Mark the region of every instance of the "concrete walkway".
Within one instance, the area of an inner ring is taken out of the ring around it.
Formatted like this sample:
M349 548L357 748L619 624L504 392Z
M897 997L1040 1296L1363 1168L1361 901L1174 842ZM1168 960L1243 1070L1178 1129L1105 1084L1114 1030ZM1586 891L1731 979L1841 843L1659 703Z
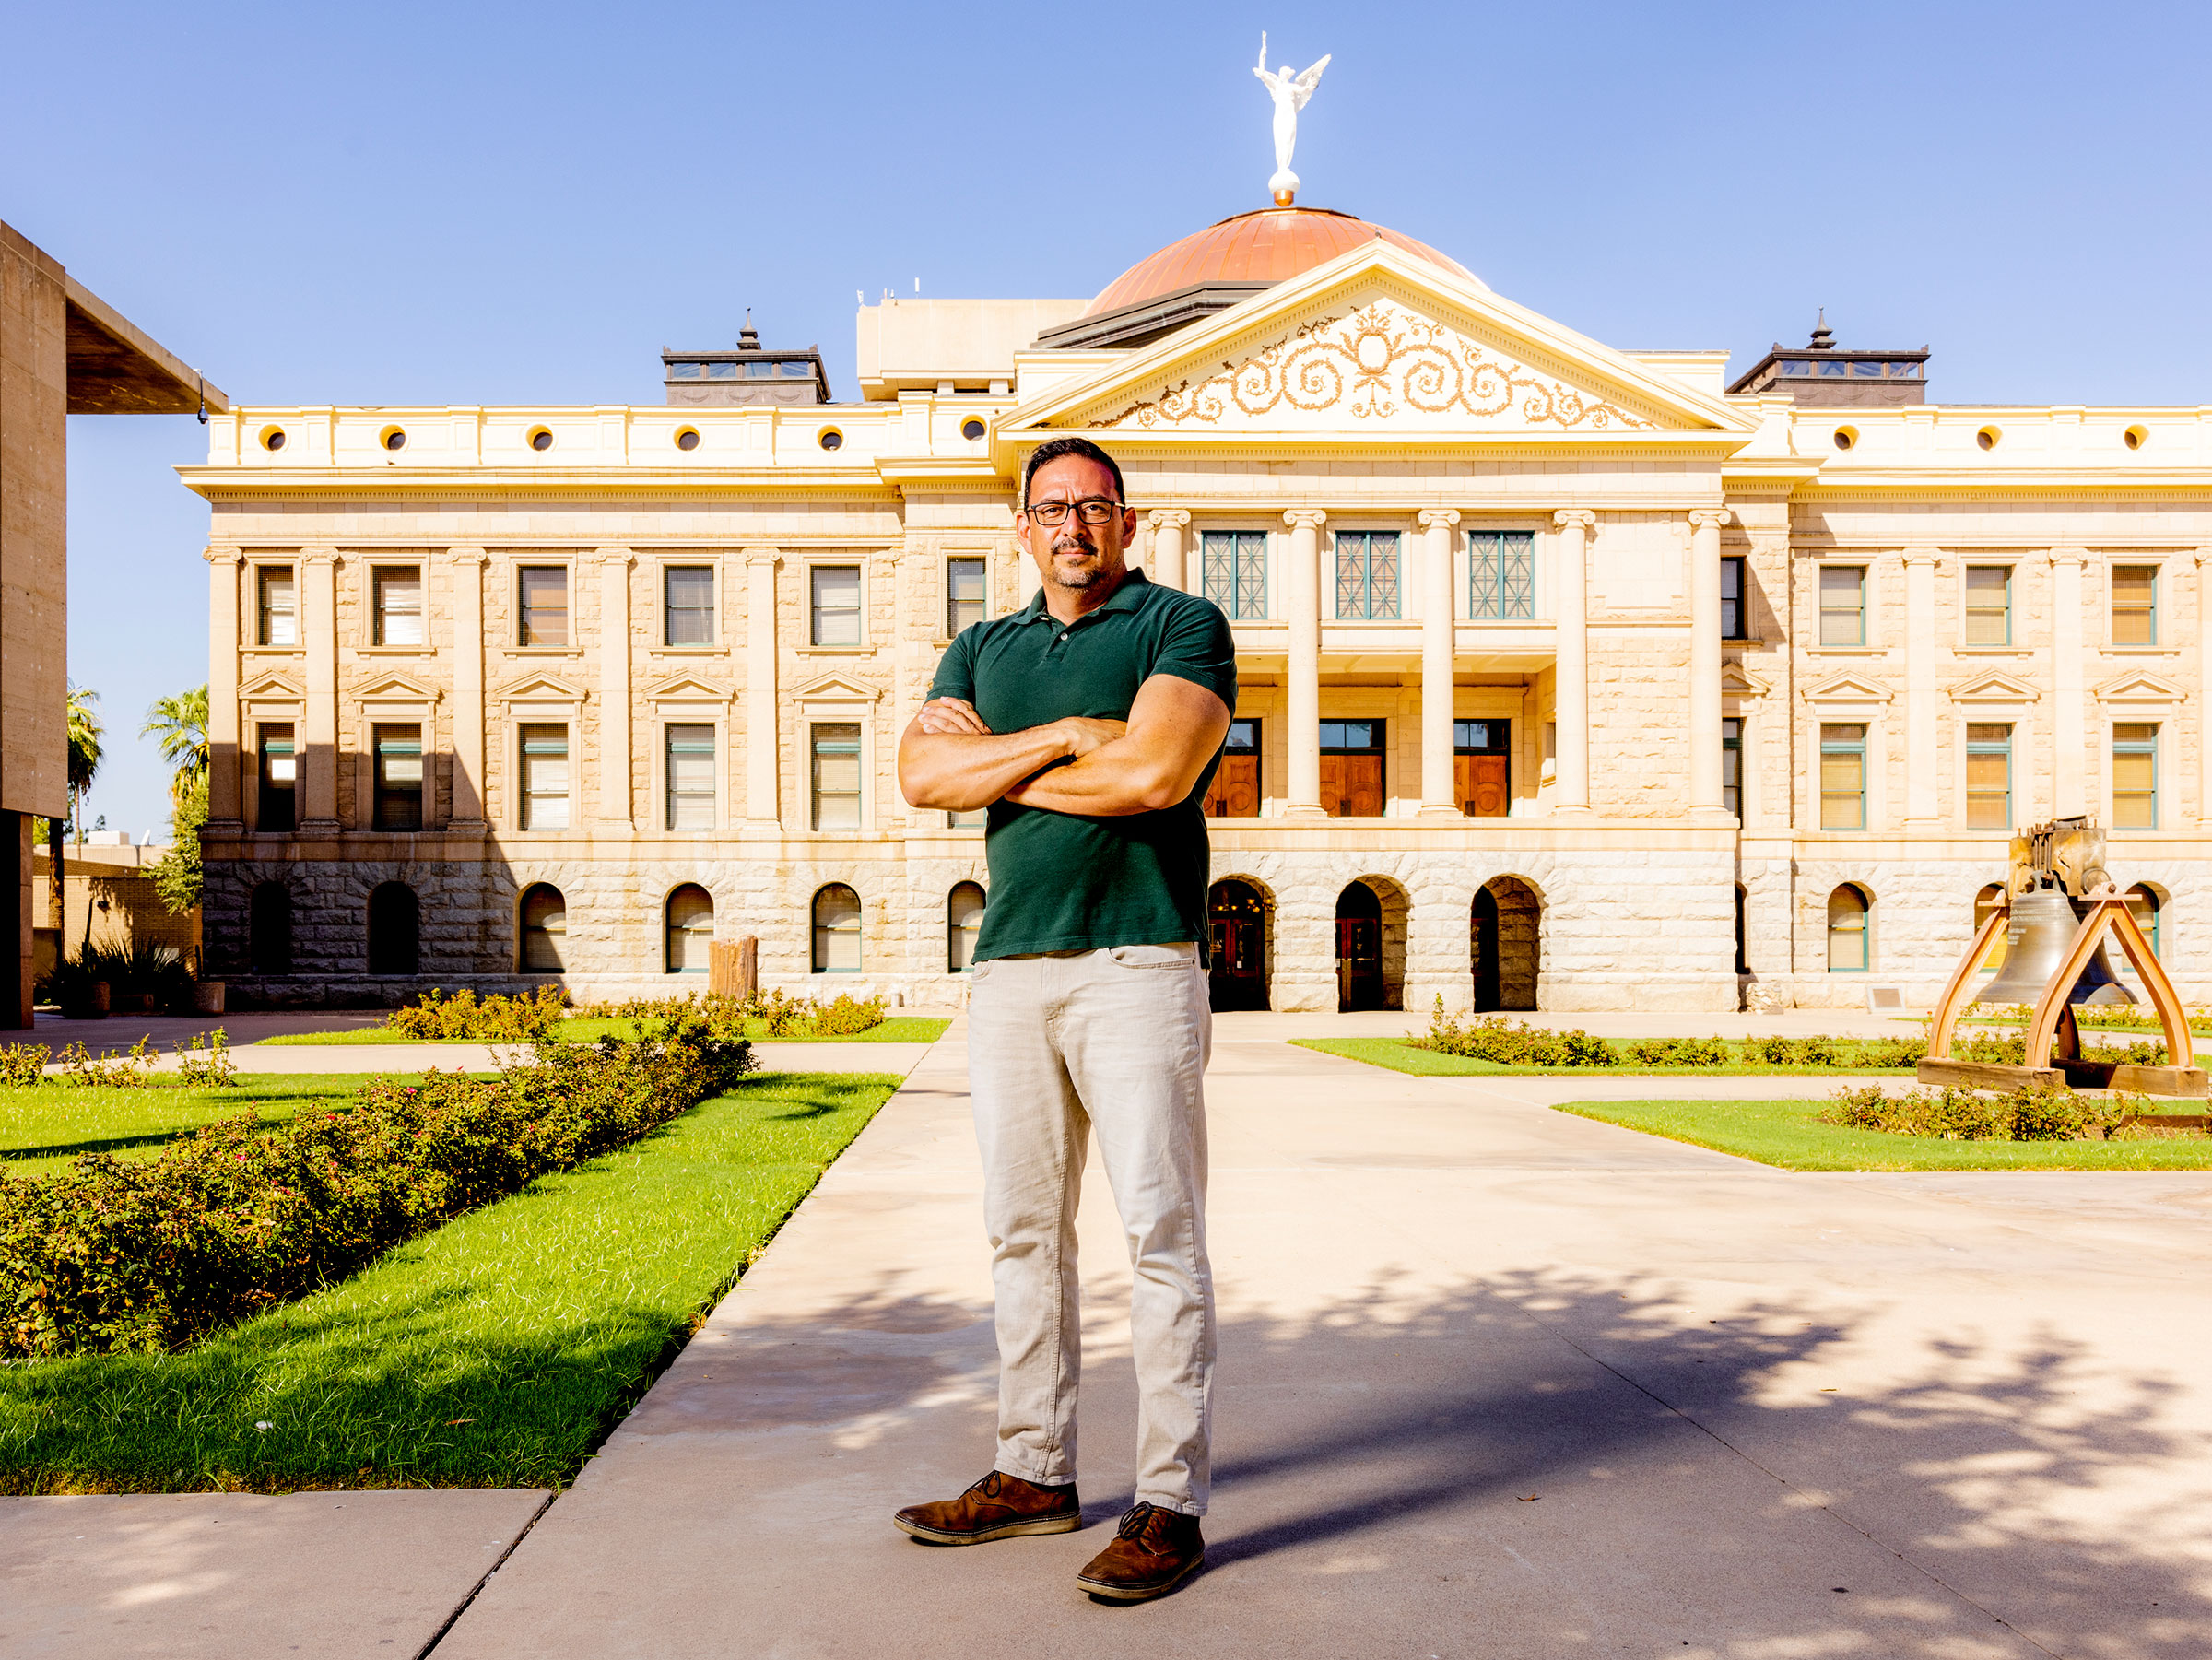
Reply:
M888 1525L898 1504L956 1491L989 1464L994 1354L959 1027L935 1047L592 1464L461 1607L541 1496L452 1493L0 1501L0 1654L58 1656L216 1652L237 1656L410 1654L433 1638L435 1656L961 1656L1010 1650L1074 1656L1695 1656L1701 1660L1977 1660L2063 1654L2089 1660L2197 1660L2212 1644L2212 1341L2194 1316L2212 1259L2212 1174L1793 1175L1547 1110L1548 1101L1609 1096L1777 1096L1795 1079L1412 1078L1245 1034L1225 1018L1209 1078L1215 1156L1212 1226L1223 1326L1209 1568L1173 1598L1132 1609L1092 1605L1072 1582L1130 1495L1134 1394L1123 1320L1129 1280L1104 1186L1087 1183L1086 1530L961 1551L919 1547ZM198 1530L253 1523L215 1551Z
M1108 1194L1089 1181L1083 1228L1089 1299L1084 1532L960 1551L916 1546L888 1525L897 1504L954 1492L989 1466L994 1372L987 1273L957 1028L838 1166L571 1491L558 1500L435 1650L440 1660L549 1655L1218 1655L1915 1657L2201 1656L2212 1643L2212 1345L2192 1311L2211 1262L2212 1178L2197 1174L1793 1175L1548 1111L1546 1101L1652 1091L1650 1080L1416 1079L1225 1033L1212 1069L1213 1231L1223 1324L1210 1568L1171 1600L1127 1610L1092 1605L1071 1582L1130 1495L1134 1389L1121 1317L1128 1285ZM1668 1080L1668 1094L1776 1092L1775 1079Z

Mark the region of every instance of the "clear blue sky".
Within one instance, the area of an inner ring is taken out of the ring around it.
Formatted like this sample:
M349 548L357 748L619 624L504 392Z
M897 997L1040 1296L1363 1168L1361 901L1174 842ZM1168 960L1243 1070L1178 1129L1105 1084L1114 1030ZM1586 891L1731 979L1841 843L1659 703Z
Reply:
M1509 296L1618 347L1729 347L1742 369L1773 340L1801 341L1821 304L1845 346L1932 346L1931 394L1943 401L2212 403L2205 95L2212 7L2018 4L1407 6L777 6L687 5L73 6L0 0L0 215L237 399L270 403L657 402L659 347L732 342L748 303L769 345L820 343L839 396L853 397L853 294L1088 295L1165 241L1265 200L1269 104L1250 71L1265 27L1274 64L1335 57L1300 129L1300 202L1351 210L1432 242ZM168 470L205 453L190 418L73 418L71 672L103 693L111 749L88 810L139 832L164 820L162 770L136 728L150 700L206 677L206 510Z

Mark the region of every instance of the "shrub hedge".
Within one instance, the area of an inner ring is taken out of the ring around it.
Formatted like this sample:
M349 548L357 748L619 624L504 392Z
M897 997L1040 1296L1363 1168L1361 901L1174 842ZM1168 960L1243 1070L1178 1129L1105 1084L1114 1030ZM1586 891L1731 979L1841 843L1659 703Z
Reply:
M391 1012L385 1025L402 1036L421 1040L471 1040L482 1042L534 1042L547 1040L566 1012L566 995L559 985L544 985L524 995L489 995L480 999L467 988L448 996L436 987L423 994L412 1004Z
M418 1088L375 1082L342 1110L307 1113L271 1129L246 1114L185 1136L151 1160L85 1155L65 1174L0 1182L0 1356L34 1358L91 1352L172 1349L350 1274L387 1249L463 1213L629 1141L724 1089L755 1065L747 1046L715 1038L700 1020L673 1022L641 1039L542 1047L534 1064L512 1065L493 1080L432 1072Z
M2106 1137L2130 1115L2133 1106L2122 1101L2084 1097L2063 1086L2030 1086L2008 1091L1985 1093L1949 1088L1891 1096L1877 1085L1840 1090L1820 1121L1843 1126L1951 1140L2053 1141Z

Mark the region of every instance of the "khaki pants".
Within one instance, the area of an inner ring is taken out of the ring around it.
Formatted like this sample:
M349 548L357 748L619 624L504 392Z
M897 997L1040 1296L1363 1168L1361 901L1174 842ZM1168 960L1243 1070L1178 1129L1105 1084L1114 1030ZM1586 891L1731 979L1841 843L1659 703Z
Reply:
M1075 1220L1089 1133L1094 1129L1124 1231L1133 1271L1131 1336L1139 1391L1137 1501L1203 1515L1210 1484L1209 1415L1217 1333L1203 1218L1207 1161L1202 1079L1210 1047L1208 989L1194 944L1137 946L992 960L974 968L968 1037L971 1097L984 1173L1001 1371L996 1469L1039 1483L1075 1480L1080 1328Z

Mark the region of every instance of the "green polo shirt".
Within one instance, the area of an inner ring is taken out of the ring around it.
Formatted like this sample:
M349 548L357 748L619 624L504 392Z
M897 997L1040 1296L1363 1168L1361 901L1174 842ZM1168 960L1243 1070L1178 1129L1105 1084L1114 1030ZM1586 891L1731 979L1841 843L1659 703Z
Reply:
M986 848L991 885L975 960L1042 952L1204 940L1209 854L1202 804L1220 757L1217 750L1187 798L1167 809L1118 817L1077 816L1001 801L989 807ZM1230 629L1220 608L1206 600L1152 583L1133 571L1104 605L1065 626L1048 612L1041 591L1025 610L965 628L943 655L929 695L966 700L995 734L1021 730L1073 716L1126 720L1141 684L1154 675L1174 675L1213 691L1234 713L1237 669Z

